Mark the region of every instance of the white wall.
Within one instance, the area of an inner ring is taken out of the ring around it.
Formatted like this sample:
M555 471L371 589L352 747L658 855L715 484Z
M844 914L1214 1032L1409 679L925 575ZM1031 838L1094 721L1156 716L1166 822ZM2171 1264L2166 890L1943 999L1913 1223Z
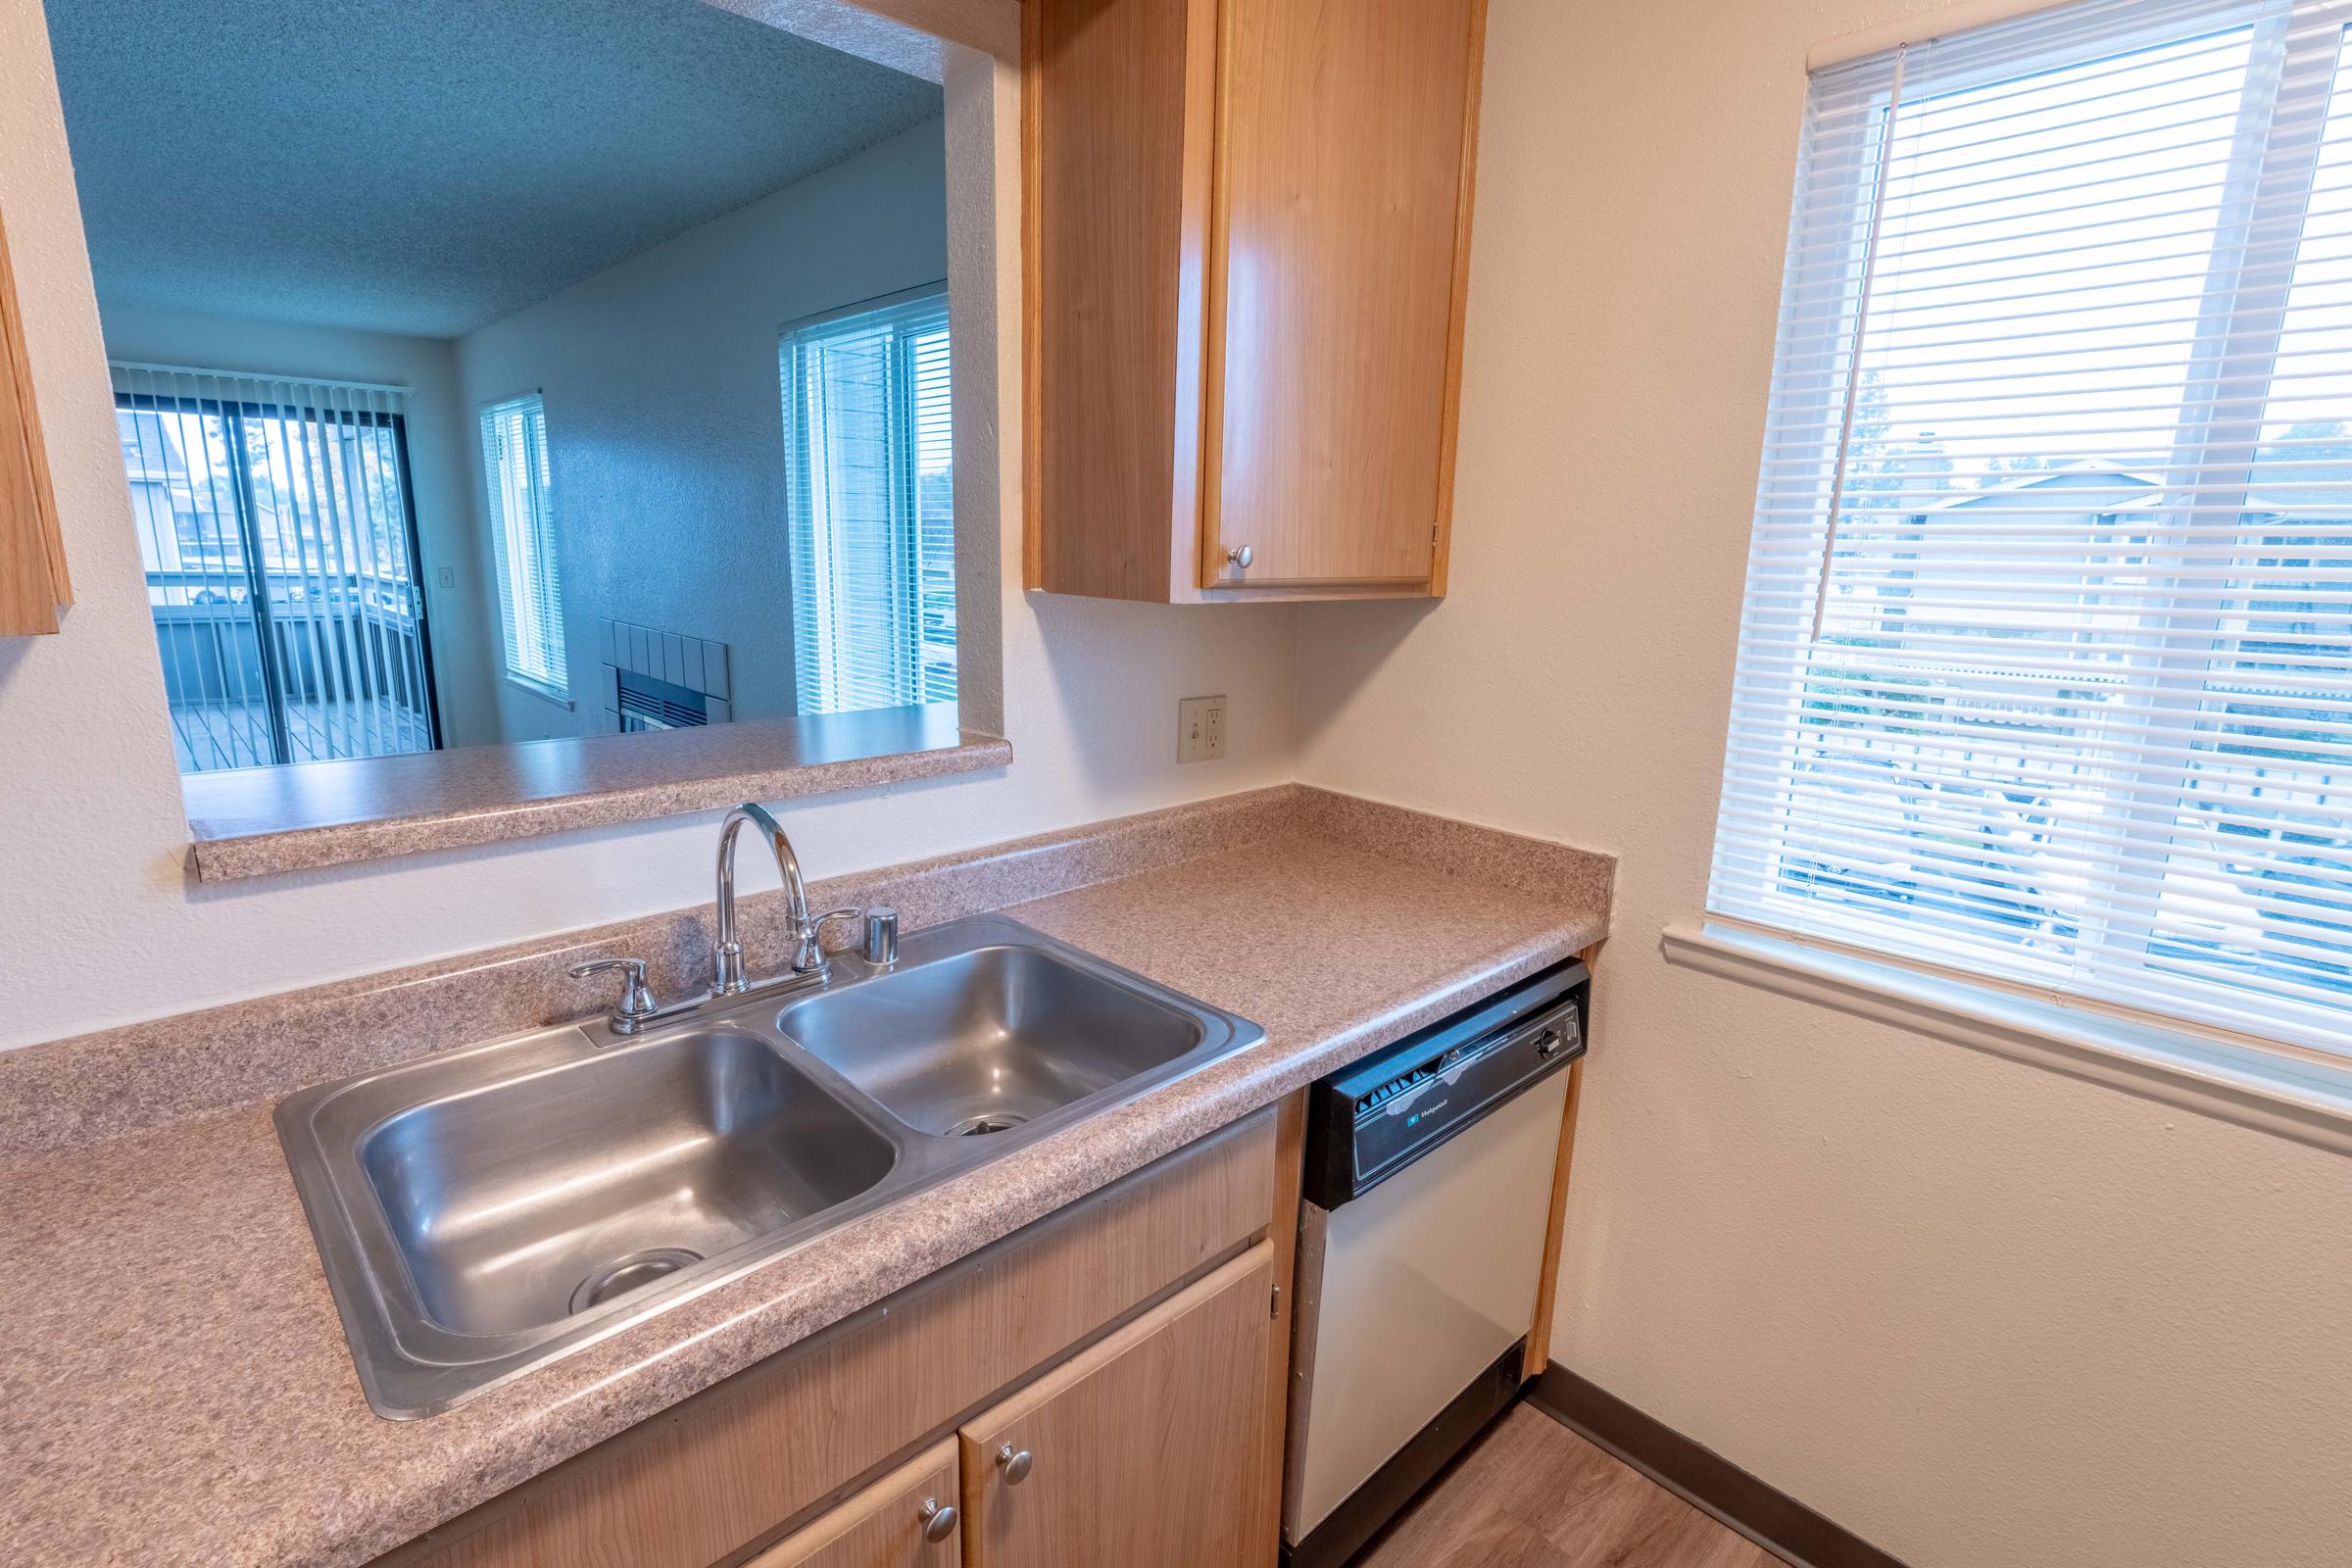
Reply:
M1493 0L1488 53L1450 600L1432 613L1373 606L1314 607L1301 619L1302 774L1308 781L1617 852L1623 858L1579 1136L1554 1352L1562 1362L1923 1568L2337 1568L2352 1557L2352 1162L2299 1145L1663 965L1659 930L1701 911L1808 43L1922 7L1880 0Z
M0 641L0 1047L605 920L708 899L712 817L686 818L246 884L195 887L182 870L186 839L92 294L38 0L0 0L0 187L77 601L60 637ZM1017 331L980 331L966 354L967 294L1010 311L1018 280L1008 270L976 280L966 263L996 245L1013 267L1017 90L1011 69L968 62L951 68L951 240L956 256L959 372L1001 382L1005 402L958 411L958 516L997 541L996 596L965 596L966 644L1003 645L1003 716L1018 760L1006 773L796 806L786 816L812 874L827 874L1289 779L1293 772L1297 612L1285 607L1159 609L1024 597L1018 590L1018 522L998 530L994 511L1018 518L1017 418ZM1234 705L1227 759L1179 768L1172 762L1178 698L1224 692ZM956 100L956 72L984 76L977 97ZM984 489L984 453L999 458L1003 494ZM999 698L986 679L965 684L985 713ZM956 146L957 117L985 132L976 146Z
M942 122L933 120L458 339L455 358L465 410L536 388L544 395L558 514L572 709L568 710L503 680L496 682L501 738L512 741L606 732L596 621L605 616L729 645L734 718L777 717L796 711L778 340L781 326L799 318L947 278L945 146ZM484 493L478 443L468 444L470 494ZM485 539L479 569L495 572Z
M437 694L447 745L483 744L497 739L494 710L485 710L485 700L499 683L494 602L479 540L470 420L459 400L456 348L447 340L198 314L101 301L101 321L107 353L117 360L261 374L374 382L407 387L406 434L420 551L424 560L429 632ZM452 583L443 588L438 573L449 567Z

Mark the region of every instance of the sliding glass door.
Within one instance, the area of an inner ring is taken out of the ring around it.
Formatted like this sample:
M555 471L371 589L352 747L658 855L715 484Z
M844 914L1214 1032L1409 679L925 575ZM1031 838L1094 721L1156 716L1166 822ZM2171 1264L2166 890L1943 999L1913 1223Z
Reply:
M278 381L117 365L118 420L182 772L432 750L438 739L402 401L397 389Z

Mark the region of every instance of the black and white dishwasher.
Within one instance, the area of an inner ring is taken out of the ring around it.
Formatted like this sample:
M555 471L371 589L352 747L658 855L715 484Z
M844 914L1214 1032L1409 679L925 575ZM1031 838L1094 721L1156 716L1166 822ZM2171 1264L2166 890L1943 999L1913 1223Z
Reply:
M1298 1256L1289 1448L1283 1510L1283 1561L1298 1568L1335 1568L1348 1559L1516 1395L1536 1298L1571 1060L1584 1054L1591 976L1574 960L1522 981L1317 1083L1310 1092Z

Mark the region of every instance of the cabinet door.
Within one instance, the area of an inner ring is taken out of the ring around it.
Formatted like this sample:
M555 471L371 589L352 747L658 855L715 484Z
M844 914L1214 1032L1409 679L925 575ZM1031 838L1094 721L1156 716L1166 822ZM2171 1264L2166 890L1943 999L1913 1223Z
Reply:
M957 1453L954 1439L942 1441L751 1561L747 1568L955 1568L962 1562L960 1521L957 1515Z
M1468 240L1468 182L1485 0L1223 0L1218 156L1210 273L1208 484L1202 511L1202 586L1264 587L1433 584L1450 497L1453 410ZM1248 547L1246 570L1227 556Z
M1271 1561L1276 1543L1262 1539L1271 1474L1264 1447L1274 1249L1263 1243L961 1429L967 1558L977 1568L1224 1568Z

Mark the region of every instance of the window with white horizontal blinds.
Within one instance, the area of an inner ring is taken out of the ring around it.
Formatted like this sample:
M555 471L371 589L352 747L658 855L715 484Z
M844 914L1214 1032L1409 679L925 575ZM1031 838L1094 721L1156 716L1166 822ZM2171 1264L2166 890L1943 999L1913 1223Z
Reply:
M488 405L481 413L480 424L489 519L495 550L506 671L511 679L558 700L568 700L568 675L545 410L541 396L534 393Z
M782 337L781 366L789 468L788 510L800 712L812 713L955 700L956 694L952 437L948 311L945 289L930 289L795 326Z
M2352 1051L2352 68L2346 0L2088 0L1817 72L1808 97L1743 612L1709 908L1788 933L2308 1046Z

